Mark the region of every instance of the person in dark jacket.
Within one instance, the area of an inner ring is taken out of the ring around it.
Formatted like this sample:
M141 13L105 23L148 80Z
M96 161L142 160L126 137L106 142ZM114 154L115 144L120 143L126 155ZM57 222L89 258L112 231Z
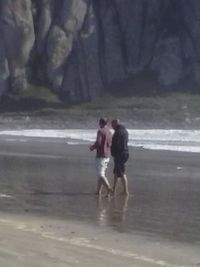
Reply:
M120 178L122 183L123 189L122 194L127 195L129 194L128 189L128 184L127 177L125 173L125 164L128 160L129 158L128 141L129 135L128 137L128 132L124 126L120 124L118 119L117 121L116 119L112 121L112 128L114 129L114 133L112 138L111 153L112 156L114 160L114 169L113 171L114 175L113 194L115 194L116 187L118 179Z
M103 118L100 118L99 123L99 130L97 131L97 135L96 140L94 144L90 146L90 151L96 150L96 168L98 179L97 186L96 195L100 195L101 194L101 190L103 185L106 187L107 191L107 196L112 192L111 187L107 178L105 174L110 158L110 153L112 138L112 134L110 130L107 125L107 119Z

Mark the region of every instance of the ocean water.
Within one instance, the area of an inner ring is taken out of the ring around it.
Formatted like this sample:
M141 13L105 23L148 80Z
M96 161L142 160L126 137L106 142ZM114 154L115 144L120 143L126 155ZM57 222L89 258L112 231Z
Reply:
M147 130L137 129L128 129L129 135L129 146L142 147L146 149L163 150L181 151L188 152L193 152L200 153L200 130L179 130L171 129L167 130L159 129L151 129ZM32 129L28 130L18 130L0 131L0 135L5 137L9 140L15 141L15 137L44 137L56 139L59 138L65 139L67 143L72 145L85 144L89 144L95 141L96 135L96 129L75 129L55 130ZM21 139L21 141L28 141L28 139Z

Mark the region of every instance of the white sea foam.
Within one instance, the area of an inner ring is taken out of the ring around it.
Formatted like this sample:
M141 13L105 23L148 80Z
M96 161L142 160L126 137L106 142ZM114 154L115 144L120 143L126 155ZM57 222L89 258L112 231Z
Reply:
M0 194L0 198L13 198L13 196L7 194L1 193Z
M131 146L142 147L148 149L165 150L169 150L191 152L200 152L200 130L178 130L170 129L172 130L154 129L149 130L133 129L129 129L129 145ZM51 130L31 129L33 130L0 131L0 135L4 135L9 136L7 139L9 142L9 138L13 141L15 136L26 137L26 138L30 137L57 138L64 138L68 144L76 145L81 144L90 143L94 141L96 137L96 130L92 129L82 130L75 129L57 130ZM23 138L17 140L19 141L21 140L25 141Z

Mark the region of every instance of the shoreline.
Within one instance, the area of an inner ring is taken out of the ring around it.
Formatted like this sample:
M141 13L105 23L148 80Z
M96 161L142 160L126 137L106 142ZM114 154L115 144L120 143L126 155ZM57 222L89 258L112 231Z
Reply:
M0 141L2 148L4 147L5 143L6 142L8 146L17 145L18 148L19 146L20 145L15 143L18 142L25 143L22 145L29 146L28 142L34 142L34 144L37 148L35 149L39 148L40 144L44 142L44 145L49 142L54 146L61 145L60 147L60 151L63 151L62 155L64 153L62 143L66 146L73 147L72 154L75 150L75 153L78 153L80 147L80 153L85 147L87 152L87 150L92 142L93 141L80 141L85 143L75 143L71 144L70 141L68 144L68 139L64 137L50 137L34 136L16 135L2 134L4 135L0 135ZM143 155L147 153L148 155L156 153L157 154L176 154L174 155L184 154L190 156L200 156L200 152L184 151L175 150L161 149L156 149L146 148L142 146L129 146L129 151L130 149L131 154L138 153L138 152ZM12 130L15 131L19 131L17 130ZM45 145L45 149L47 148ZM30 146L32 147L31 143ZM38 143L38 148L37 146ZM94 152L93 155L94 157Z
M134 129L129 129L129 145L130 149L150 151L159 151L163 152L165 151L172 152L189 153L200 154L200 139L197 138L200 132L199 130L191 131L193 130L179 130L171 129L167 130L159 129L148 130ZM96 129L68 129L20 129L4 130L0 130L0 140L4 140L7 142L14 142L16 139L20 142L26 142L34 140L40 142L63 143L69 145L76 146L89 145L93 143L96 137ZM145 136L149 136L146 138Z

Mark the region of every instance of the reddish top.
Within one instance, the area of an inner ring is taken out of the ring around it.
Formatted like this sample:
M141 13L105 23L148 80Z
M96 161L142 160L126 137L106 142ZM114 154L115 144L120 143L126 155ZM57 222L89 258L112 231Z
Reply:
M110 154L112 139L112 134L110 130L106 125L105 127L98 130L97 135L96 141L93 146L94 149L96 149L96 157L98 158L105 157L103 158L107 158L111 155Z

